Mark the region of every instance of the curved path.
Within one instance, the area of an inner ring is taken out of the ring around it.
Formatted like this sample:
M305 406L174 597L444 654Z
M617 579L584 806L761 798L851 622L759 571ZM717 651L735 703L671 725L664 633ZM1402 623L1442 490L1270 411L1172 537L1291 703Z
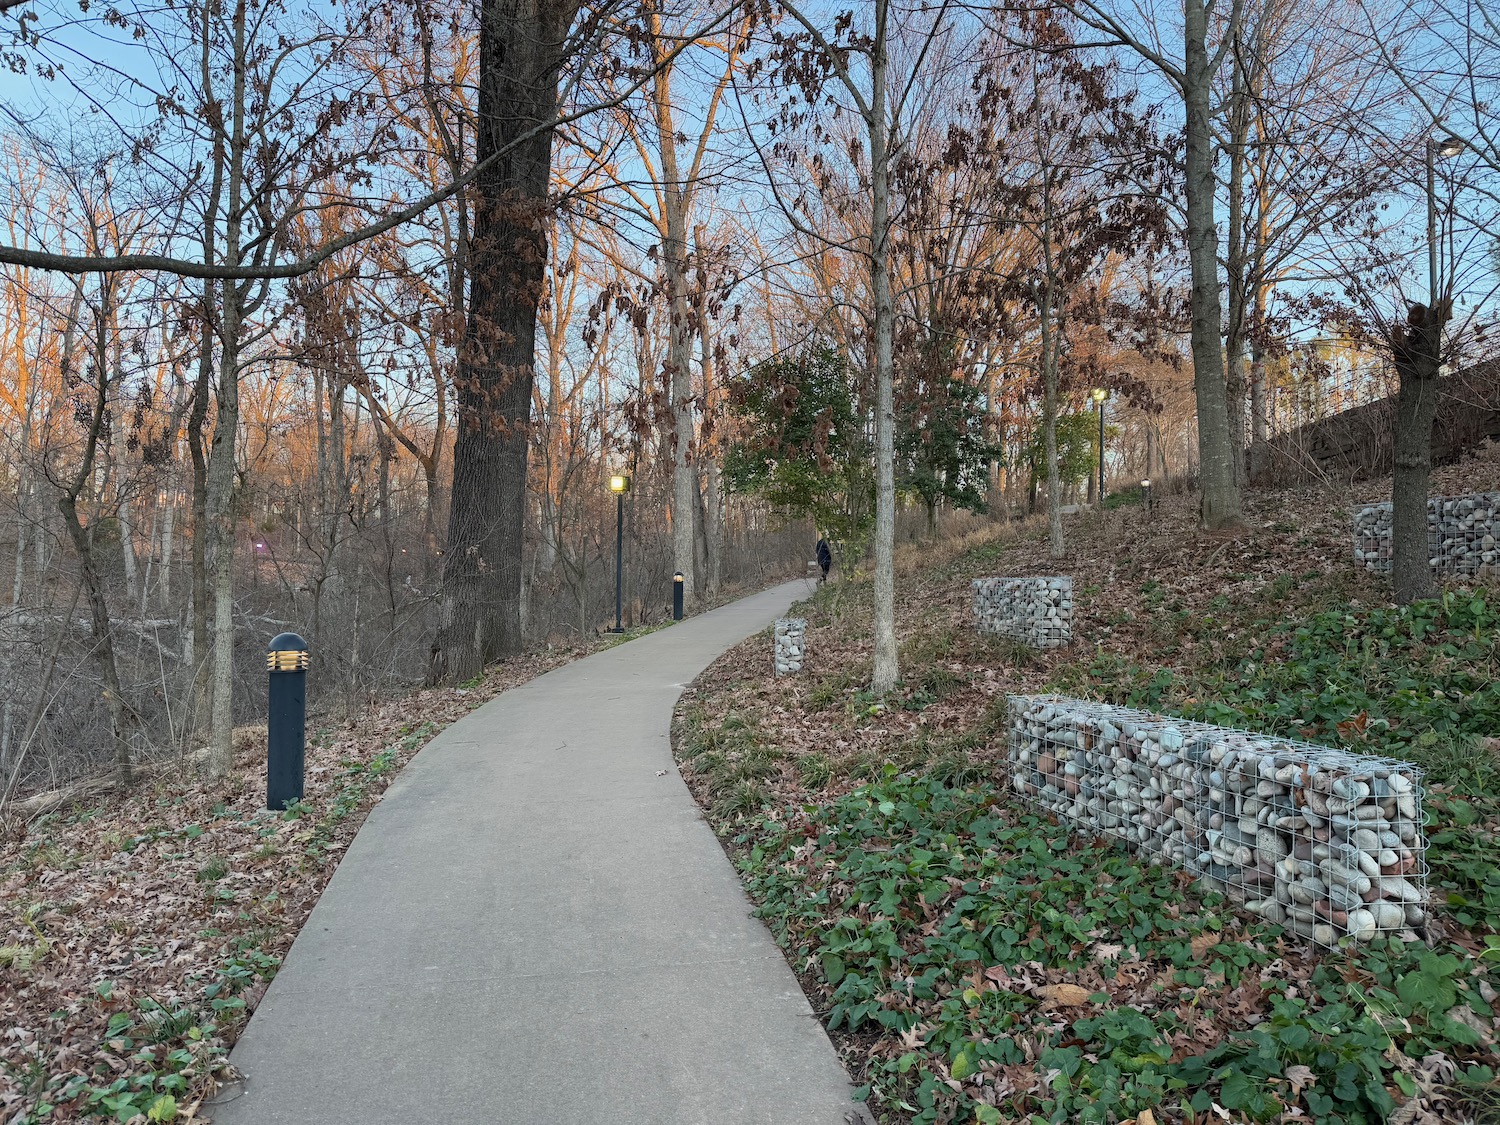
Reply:
M769 623L808 589L799 580L559 668L499 697L447 729L412 760L361 828L232 1055L245 1078L203 1109L220 1125L374 1125L428 1121L482 1125L829 1123L857 1120L846 1075L783 957L751 909L732 868L672 764L668 723L681 688L725 649Z

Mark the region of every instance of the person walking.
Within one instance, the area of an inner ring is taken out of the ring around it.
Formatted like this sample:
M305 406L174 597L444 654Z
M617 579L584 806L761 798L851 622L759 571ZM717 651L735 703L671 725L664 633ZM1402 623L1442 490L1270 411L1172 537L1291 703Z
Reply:
M821 572L820 584L826 582L831 566L832 561L831 550L825 538L820 537L816 545L816 559Z

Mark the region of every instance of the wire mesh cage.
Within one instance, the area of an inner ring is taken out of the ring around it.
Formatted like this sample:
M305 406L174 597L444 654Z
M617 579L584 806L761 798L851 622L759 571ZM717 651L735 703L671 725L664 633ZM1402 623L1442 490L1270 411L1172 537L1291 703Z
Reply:
M1064 697L1010 695L1008 750L1016 793L1088 832L1109 836L1188 871L1253 913L1329 949L1346 936L1365 941L1386 933L1416 940L1411 928L1423 924L1427 899L1420 770L1406 762Z
M979 633L1006 636L1037 648L1058 647L1070 643L1072 636L1072 580L1070 576L1020 578L982 578L973 580L974 616Z
M1475 575L1500 563L1500 491L1431 498L1428 503L1428 551L1431 566L1442 574ZM1392 505L1387 502L1362 508L1354 516L1354 560L1372 571L1386 574L1391 570L1393 549L1392 526Z
M775 675L780 676L797 674L802 670L805 659L806 643L805 638L807 622L802 618L782 618L775 621L773 654Z

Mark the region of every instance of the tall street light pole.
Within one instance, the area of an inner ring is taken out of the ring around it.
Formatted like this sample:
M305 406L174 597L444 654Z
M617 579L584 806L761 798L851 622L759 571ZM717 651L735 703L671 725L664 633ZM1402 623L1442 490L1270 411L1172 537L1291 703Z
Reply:
M1459 155L1466 145L1458 138L1450 135L1439 139L1429 136L1426 141L1427 235L1429 263L1429 309L1436 310L1440 301L1435 168L1437 156L1449 158Z
M623 633L622 612L623 542L623 497L630 487L631 481L629 476L619 474L611 476L609 483L610 490L616 495L617 501L616 625L612 631L618 634Z

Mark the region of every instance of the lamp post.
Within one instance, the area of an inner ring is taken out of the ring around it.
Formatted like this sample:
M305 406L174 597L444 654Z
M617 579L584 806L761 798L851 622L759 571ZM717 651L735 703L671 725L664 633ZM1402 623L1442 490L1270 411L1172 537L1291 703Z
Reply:
M1105 424L1104 405L1109 393L1106 388L1094 388L1091 393L1093 399L1097 406L1099 415L1098 470L1098 501L1101 509L1104 503L1104 458Z
M1429 264L1429 308L1435 310L1440 300L1439 283L1435 165L1437 156L1449 158L1459 155L1465 147L1465 141L1452 135L1448 135L1440 139L1429 136L1426 141L1427 233Z
M609 483L610 490L617 496L617 545L616 588L616 624L612 631L617 634L623 633L622 612L623 542L623 497L630 487L631 481L629 476L618 474L611 476Z
M1143 490L1148 514L1152 511L1153 507L1152 494L1152 483L1149 478L1141 480L1141 486Z

